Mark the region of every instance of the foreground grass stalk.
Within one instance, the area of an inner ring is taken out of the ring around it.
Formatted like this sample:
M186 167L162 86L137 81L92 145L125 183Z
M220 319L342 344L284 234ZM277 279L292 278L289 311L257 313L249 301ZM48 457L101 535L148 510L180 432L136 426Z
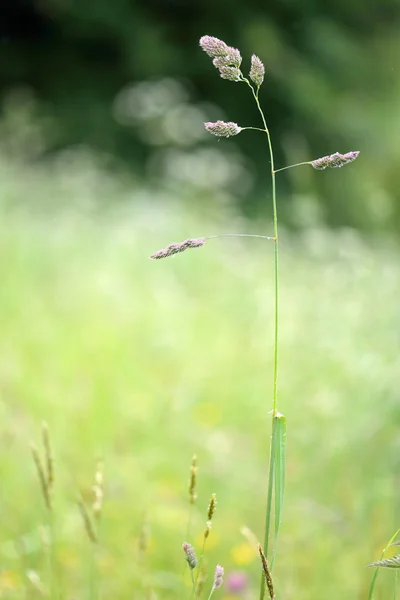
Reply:
M213 64L219 72L221 78L238 83L244 83L250 88L263 124L263 128L249 126L244 128L231 121L204 122L205 129L214 136L227 138L237 135L245 130L255 130L266 134L268 143L272 190L273 226L273 236L259 236L244 234L224 234L235 236L261 237L274 240L274 331L272 412L272 429L269 458L267 498L265 517L264 541L262 551L264 568L260 588L260 600L265 596L266 577L265 567L268 557L273 509L275 517L274 545L271 566L267 568L272 570L276 554L279 528L281 523L285 478L286 438L286 418L278 412L277 404L278 376L279 309L279 263L278 218L275 174L286 169L307 164L318 170L341 167L354 161L359 155L359 151L352 151L344 154L336 153L275 170L272 142L265 116L259 101L259 90L264 80L265 68L261 60L253 53L248 79L244 77L241 68L242 58L239 50L214 37L205 35L200 40L200 46L213 60ZM179 243L173 243L151 255L150 258L158 260L183 252L190 248L201 248L207 239L224 236L223 235L198 238L191 238Z

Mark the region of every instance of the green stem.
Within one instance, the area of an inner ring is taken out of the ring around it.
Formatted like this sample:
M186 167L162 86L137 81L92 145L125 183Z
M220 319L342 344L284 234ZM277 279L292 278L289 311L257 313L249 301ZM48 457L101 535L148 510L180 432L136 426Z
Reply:
M278 365L278 340L279 308L278 299L279 283L278 276L279 272L278 267L278 225L275 176L273 151L271 139L264 114L260 105L258 97L258 88L256 92L248 80L245 80L251 89L264 126L264 130L267 136L269 150L271 171L272 193L273 213L274 243L274 295L275 299L274 316L274 350L273 373L273 391L272 414L272 431L269 464L268 488L267 495L266 520L264 538L264 554L268 558L268 551L271 525L272 511L272 502L275 462L275 435L276 437L275 417L277 410L277 387ZM265 578L262 576L260 588L260 600L263 600L265 592Z
M312 164L311 161L305 161L307 162L302 162L287 166L273 171L274 174L284 170L292 168L303 165L310 165Z
M260 131L265 133L265 129L263 129L255 127L241 127L241 131L246 130L253 130Z
M221 234L213 236L207 236L203 239L213 239L223 237L253 237L266 239L270 240L274 240L275 238L271 236L267 236L254 234L233 234L227 233L229 234Z

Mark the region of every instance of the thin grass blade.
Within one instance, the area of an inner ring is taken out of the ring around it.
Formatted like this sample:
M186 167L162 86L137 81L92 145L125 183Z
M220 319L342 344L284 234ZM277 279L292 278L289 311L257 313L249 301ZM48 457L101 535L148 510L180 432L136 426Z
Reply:
M274 418L274 426L276 434L273 440L275 447L274 455L275 459L275 473L274 477L275 497L275 520L274 543L273 554L271 562L271 571L276 557L278 536L282 518L282 513L284 496L286 461L286 418L281 413L277 413Z

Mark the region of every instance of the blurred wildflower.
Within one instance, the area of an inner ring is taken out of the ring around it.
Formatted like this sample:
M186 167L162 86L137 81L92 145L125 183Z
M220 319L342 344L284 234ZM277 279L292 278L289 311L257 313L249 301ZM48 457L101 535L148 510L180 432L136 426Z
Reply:
M226 122L218 120L217 122L208 122L204 123L206 130L214 135L222 137L228 137L236 135L241 132L242 128L233 122Z
M236 571L229 574L226 579L226 587L229 592L233 594L241 594L247 589L248 585L248 577L246 573L240 571Z
M257 56L253 54L251 60L251 67L249 75L251 79L259 88L263 82L265 73L265 68L261 60Z
M231 551L231 555L234 561L238 565L247 565L251 563L255 559L256 555L256 548L251 544L247 542L242 543L237 545L233 547Z
M314 169L323 170L327 168L339 168L345 165L354 161L359 155L360 151L352 151L345 154L341 154L337 152L331 155L325 156L317 159L311 162L311 164Z

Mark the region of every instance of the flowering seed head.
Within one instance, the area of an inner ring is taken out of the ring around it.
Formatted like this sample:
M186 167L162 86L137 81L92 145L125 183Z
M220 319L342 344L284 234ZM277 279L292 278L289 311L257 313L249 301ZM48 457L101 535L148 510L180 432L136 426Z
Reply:
M228 137L236 135L241 132L242 128L233 122L224 122L220 120L216 122L208 122L204 123L206 130L214 135L222 137Z
M215 590L221 587L223 582L224 570L223 566L217 565L215 570L213 586L213 590Z
M189 238L183 242L177 243L173 243L169 244L166 248L160 250L151 255L149 258L156 260L168 257L186 250L189 248L195 248L203 246L205 242L205 238Z
M225 42L215 37L206 35L201 37L199 43L201 48L211 57L224 56L228 54L230 49Z
M220 66L219 71L221 78L232 81L237 82L241 81L241 74L242 76L240 69L236 67L226 66Z
M184 544L183 542L182 548L185 554L186 561L187 561L191 570L192 570L197 566L198 562L194 549L189 543L185 542Z
M341 154L337 152L331 155L325 156L317 159L311 162L311 164L314 169L323 170L327 168L339 168L345 165L354 161L359 155L359 151L353 151L345 154Z
M261 60L257 56L253 54L251 60L251 67L249 75L251 79L259 88L263 82L265 73L265 68Z

